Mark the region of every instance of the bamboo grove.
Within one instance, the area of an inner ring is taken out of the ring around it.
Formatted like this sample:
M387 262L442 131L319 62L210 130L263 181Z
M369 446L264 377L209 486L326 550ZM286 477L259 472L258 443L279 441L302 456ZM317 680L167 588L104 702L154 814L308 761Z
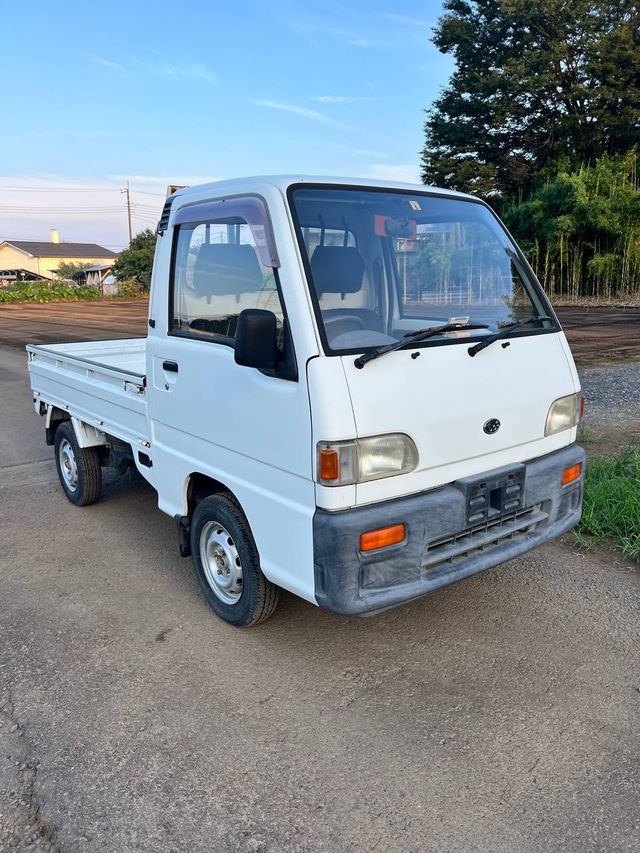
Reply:
M638 171L638 153L634 150L619 158L602 157L591 167L583 166L572 172L563 171L532 195L527 201L506 207L502 213L506 225L513 233L547 291L554 300L574 302L582 298L598 301L635 301L640 298L640 185Z

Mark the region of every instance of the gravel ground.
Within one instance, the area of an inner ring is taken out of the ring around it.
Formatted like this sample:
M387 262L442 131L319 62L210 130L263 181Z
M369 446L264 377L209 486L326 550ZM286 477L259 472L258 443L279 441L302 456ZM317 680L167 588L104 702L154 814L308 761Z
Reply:
M32 411L23 353L0 348L0 843L0 851L61 849L66 853L201 853L425 851L637 851L640 834L640 756L637 725L640 699L640 584L629 566L553 544L407 606L366 620L339 618L285 594L275 617L255 630L238 631L214 618L200 597L191 564L178 556L174 523L157 510L155 494L140 480L108 478L101 502L81 510L63 498L39 420ZM584 382L595 389L593 411L611 412L611 403L596 393L609 385L609 373L589 370Z
M60 853L59 847L52 838L52 830L40 819L38 802L35 796L35 786L39 763L32 757L35 747L25 735L24 729L17 720L10 692L5 692L0 698L0 853L21 853L25 851L32 853Z
M600 429L606 427L613 432L626 432L640 426L640 362L632 362L628 364L588 368L580 371L583 393L586 399L585 426Z
M212 618L198 597L188 564L175 556L174 530L154 506L155 498L143 483L108 482L104 503L82 514L82 537L68 540L70 507L58 494L50 449L46 448L24 384L24 356L0 351L11 380L4 384L0 458L0 631L0 853L23 851L247 851L405 849L464 850L634 850L640 830L637 813L640 784L636 720L640 693L638 576L622 563L608 564L603 555L578 555L555 544L417 603L374 620L339 620L286 596L280 615L259 632L240 636ZM640 439L640 362L580 370L593 453L610 452ZM28 539L20 534L26 515L40 520ZM220 661L233 660L232 679L220 679Z

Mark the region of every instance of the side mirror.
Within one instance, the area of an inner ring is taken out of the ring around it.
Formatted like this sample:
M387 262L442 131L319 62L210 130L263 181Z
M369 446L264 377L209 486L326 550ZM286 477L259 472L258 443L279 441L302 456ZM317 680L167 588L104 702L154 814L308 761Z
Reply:
M239 365L266 370L274 370L278 361L277 338L277 321L274 313L266 310L258 309L245 309L240 312L237 322L235 341L235 362Z

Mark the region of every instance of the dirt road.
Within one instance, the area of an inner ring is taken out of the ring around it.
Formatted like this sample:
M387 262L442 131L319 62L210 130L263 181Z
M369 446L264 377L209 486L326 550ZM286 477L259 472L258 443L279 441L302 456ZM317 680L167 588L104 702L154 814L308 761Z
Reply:
M640 361L640 308L593 308L559 307L556 311L563 326L577 363L582 366L594 365L609 362Z
M46 304L0 305L0 345L23 347L25 341L36 343L142 336L146 334L147 304L144 300L110 300L112 301ZM557 311L578 363L585 366L609 361L640 360L640 308L626 309L560 307Z
M274 618L257 629L238 631L214 618L201 598L190 562L178 556L174 522L157 511L155 494L141 481L108 477L102 502L80 510L61 496L39 418L33 413L22 351L0 349L0 851L59 849L65 852L247 851L443 851L636 850L639 831L640 584L630 567L555 544L382 616L363 620L335 617L286 594ZM91 312L82 317L83 329L108 338L114 332ZM56 334L69 338L66 314ZM31 326L29 337L54 334Z

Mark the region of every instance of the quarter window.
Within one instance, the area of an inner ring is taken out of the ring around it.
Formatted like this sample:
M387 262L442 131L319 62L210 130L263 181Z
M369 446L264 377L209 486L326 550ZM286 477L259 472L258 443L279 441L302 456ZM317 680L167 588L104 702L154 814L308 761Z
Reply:
M238 315L245 308L259 308L271 311L277 316L280 345L282 349L283 312L274 268L263 266L259 261L252 227L243 219L235 217L231 219L180 225L178 229L173 280L173 298L171 324L171 332L209 338L222 343L234 344Z

